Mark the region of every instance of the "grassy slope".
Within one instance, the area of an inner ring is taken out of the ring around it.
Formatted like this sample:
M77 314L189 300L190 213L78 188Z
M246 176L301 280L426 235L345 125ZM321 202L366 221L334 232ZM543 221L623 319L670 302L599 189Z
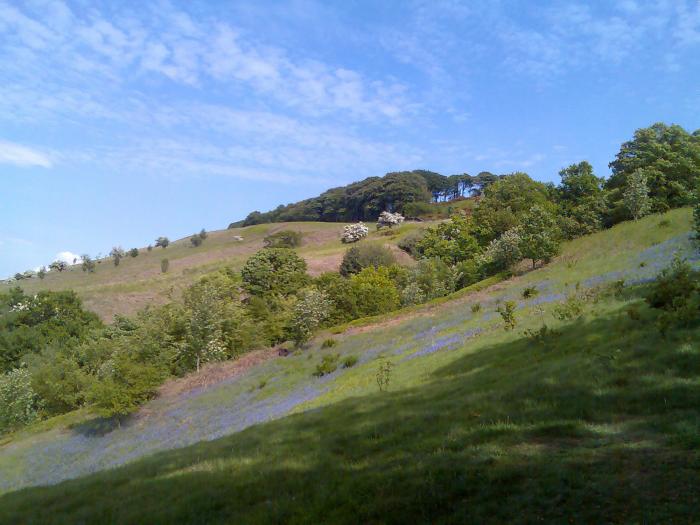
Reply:
M554 322L549 312L567 292L621 278L644 284L677 250L694 255L686 236L691 221L688 209L667 213L668 226L655 216L572 242L552 265L495 287L379 325L339 336L337 347L320 351L318 343L301 355L264 362L242 378L175 401L156 400L148 410L156 413L99 437L82 429L28 432L1 448L0 470L18 485L51 480L52 469L44 470L47 462L73 464L93 449L99 457L147 451L153 438L165 441L180 433L171 446L188 443L182 436L209 427L209 434L193 438L215 440L156 454L119 468L49 487L25 489L0 497L0 522L129 523L215 522L356 523L459 522L648 522L694 522L700 519L700 438L700 330L678 330L663 340L653 327L653 315L639 299L643 284L629 289L624 296L587 303L585 316L573 322ZM360 356L360 364L318 380L309 377L323 352ZM518 300L518 330L505 333L494 310L498 300ZM543 318L562 334L541 345L522 337L522 330L539 326ZM389 392L379 393L374 379L379 359L395 363ZM219 435L290 411L298 413L217 439ZM541 291L535 299L520 299L522 288L533 285ZM242 421L223 430L221 421L241 415ZM627 312L637 307L642 319L634 320ZM472 314L473 303L483 306Z
M263 238L270 233L285 229L292 229L304 233L303 245L298 251L308 261L311 274L337 269L346 246L339 241L344 223L300 222L296 223L267 224L235 229L210 232L206 241L198 248L192 247L188 237L174 242L167 249L155 248L150 252L141 248L138 258L125 257L117 268L109 258L101 260L94 274L85 274L78 264L61 273L49 272L43 281L37 278L10 284L0 283L0 292L18 284L29 294L41 290L75 290L83 299L87 307L97 313L106 321L111 321L115 314L132 314L149 304L165 303L171 294L176 294L202 274L224 267L240 268L248 257L263 247ZM396 243L398 236L386 237L373 230L369 238L372 242ZM397 233L403 233L415 228L426 227L426 223L419 224L411 223L403 226ZM168 258L170 263L168 273L162 275L160 265L162 258ZM243 242L234 240L235 235L243 237Z

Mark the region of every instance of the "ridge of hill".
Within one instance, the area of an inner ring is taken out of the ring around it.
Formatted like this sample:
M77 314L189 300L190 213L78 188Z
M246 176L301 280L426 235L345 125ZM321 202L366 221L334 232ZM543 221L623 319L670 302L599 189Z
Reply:
M0 518L2 522L102 523L106 522L193 523L330 522L334 523L477 522L674 522L698 519L700 403L700 329L676 329L662 338L654 323L654 314L641 299L645 287L678 252L697 266L700 259L690 237L691 212L680 208L568 242L550 265L480 290L478 285L444 300L387 316L380 323L367 321L363 328L338 329L319 335L308 350L285 357L258 354L248 368L216 376L165 392L116 429L82 411L44 422L11 437L0 447L0 486ZM497 307L514 300L517 330L504 331ZM320 378L312 375L324 356L337 354L338 368ZM378 391L377 376L389 377L388 391ZM323 349L323 338L335 338L337 345ZM558 315L577 308L580 315ZM536 335L545 323L550 332ZM46 484L50 487L16 489Z

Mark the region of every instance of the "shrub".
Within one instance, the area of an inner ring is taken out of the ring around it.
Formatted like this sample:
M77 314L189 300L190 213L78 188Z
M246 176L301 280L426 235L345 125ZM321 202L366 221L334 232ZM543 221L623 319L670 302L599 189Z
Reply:
M418 255L417 244L422 240L426 233L422 230L417 231L413 231L409 233L398 241L397 246L402 250L414 257Z
M668 267L664 268L657 277L652 287L650 292L645 299L648 304L653 308L669 310L674 310L680 307L694 294L698 291L698 276L686 261L675 255L673 260Z
M393 254L389 249L384 246L375 244L363 244L363 245L351 247L346 252L341 263L339 271L341 275L347 277L358 273L365 268L372 267L377 268L381 266L390 266L396 262Z
M384 392L388 390L390 383L393 364L391 361L385 360L387 361L380 361L378 369L376 375L376 381L378 385L380 392Z
M342 364L343 368L350 368L354 366L358 363L358 359L356 356L352 355L344 358Z
M29 357L29 368L32 378L32 386L35 391L42 401L42 409L50 415L61 414L81 406L85 399L85 391L88 385L88 377L76 359L72 357L65 350L58 350L52 347L47 347L37 356Z
M331 348L337 345L337 340L336 340L332 338L329 338L324 340L321 346L322 349Z
M109 254L112 258L115 266L119 265L121 260L125 255L124 251L121 247L117 246L118 247L113 247Z
M253 295L262 296L269 294L278 294L284 296L291 295L307 284L309 279L306 273L306 262L293 251L279 248L265 248L249 258L241 270L241 274L246 290Z
M427 259L421 259L418 263L411 271L411 277L409 282L414 282L420 289L425 300L428 300L447 295L456 290L461 276L459 272L459 266L451 266L442 259L437 257Z
M317 289L313 288L303 292L299 300L294 308L290 325L290 334L297 347L299 347L308 341L313 333L329 316L332 304L327 295Z
M392 213L387 211L383 211L379 216L377 224L377 229L382 229L380 228L387 227L391 228L394 226L399 225L404 222L404 217L398 213Z
M341 241L344 243L352 243L357 242L368 235L370 229L361 222L351 225L346 225L341 236Z
M190 241L193 247L198 247L202 245L203 241L202 237L198 234L195 234L190 237Z
M82 263L81 266L83 272L94 273L96 266L95 262L87 253L81 256Z
M480 248L472 233L473 226L470 220L460 215L453 215L449 221L427 229L424 236L416 245L416 251L422 256L428 258L439 257L449 264L453 264L473 258L479 253Z
M42 280L44 279L47 273L47 270L45 266L42 266L37 273L37 276Z
M388 269L384 267L375 268L370 267L364 269L358 274L351 276L351 290L359 315L364 316L376 315L394 310L400 305L399 294L394 283L390 278Z
M153 246L149 244L147 247L147 251L150 252L153 250Z
M504 323L504 329L507 331L513 330L516 327L517 323L515 316L515 312L516 304L514 301L506 301L504 304L497 307L497 311L501 316Z
M479 303L475 303L471 305L471 312L473 313L477 313L481 311L481 304Z
M163 249L167 248L167 247L170 243L169 239L166 237L158 237L155 242L155 247L162 247Z
M29 373L26 369L15 369L0 376L0 432L7 431L32 422L37 418L37 397L31 385L31 377Z
M564 301L554 306L553 312L553 316L560 321L569 321L578 318L583 314L584 308L584 302L582 298L575 294L570 294Z
M203 227L202 229L199 233L199 237L203 240L206 240L208 237L208 233Z
M316 369L313 375L317 377L321 377L325 375L329 374L333 372L337 369L339 356L336 354L327 354L323 356L321 362L317 364Z
M344 278L337 273L333 272L329 272L321 275L314 282L319 289L324 291L332 303L332 308L330 313L328 323L335 324L345 322L358 317L359 315L356 299L352 289L352 285L349 279Z
M518 228L512 228L504 233L499 237L491 241L484 252L479 259L480 264L486 268L490 273L506 270L522 260L523 256L521 249L522 241Z
M265 248L295 248L301 245L302 239L302 233L297 231L287 230L283 230L267 236L263 240Z
M521 294L523 299L526 299L531 298L536 296L540 293L539 292L536 287L532 286L529 286L524 289Z
M137 257L139 254L139 249L137 248L133 248L129 250L128 255L133 258Z
M49 266L50 269L53 270L60 272L64 271L67 267L67 263L66 262L57 260L57 261L52 262Z
M163 273L167 273L167 272L169 268L169 261L167 258L163 258L165 259L162 259L160 265L162 274Z

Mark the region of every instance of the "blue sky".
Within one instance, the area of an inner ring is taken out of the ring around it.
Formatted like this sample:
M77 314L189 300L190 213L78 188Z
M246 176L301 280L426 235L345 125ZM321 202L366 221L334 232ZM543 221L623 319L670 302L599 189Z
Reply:
M0 2L0 276L50 263L60 252L104 254L114 245L143 247L161 234L176 239L202 229L220 229L255 209L265 210L317 194L327 188L391 171L422 168L446 174L525 171L541 181L557 181L560 168L586 158L602 176L620 145L635 129L659 121L678 123L691 131L700 127L700 4L697 0L568 2L502 1L400 1L100 2L22 1Z

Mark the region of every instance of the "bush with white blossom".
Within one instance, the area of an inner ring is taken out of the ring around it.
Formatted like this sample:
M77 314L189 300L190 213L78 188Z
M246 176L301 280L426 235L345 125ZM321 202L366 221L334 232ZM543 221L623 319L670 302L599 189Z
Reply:
M351 225L346 225L340 240L344 243L352 243L357 242L368 235L370 229L361 222Z
M18 368L4 374L0 375L0 432L12 429L29 423L37 419L37 397L31 385L31 377L29 371L25 369Z
M393 226L400 225L405 219L401 214L397 213L393 213L385 211L380 214L377 224L377 229L382 229L380 228L387 227L392 228Z

